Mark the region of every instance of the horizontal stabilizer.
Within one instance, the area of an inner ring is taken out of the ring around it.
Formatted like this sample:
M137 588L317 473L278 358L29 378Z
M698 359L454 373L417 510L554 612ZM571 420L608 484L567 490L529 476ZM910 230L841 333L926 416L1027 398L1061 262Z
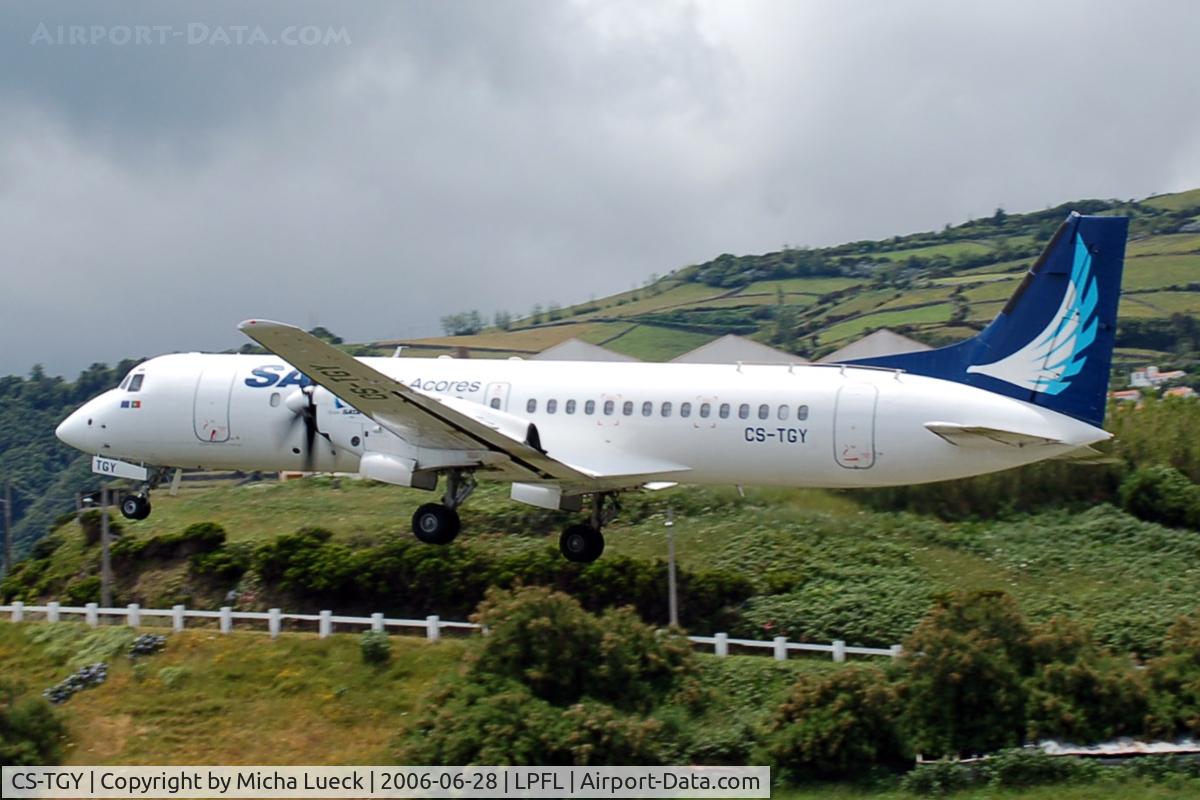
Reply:
M1054 457L1052 460L1056 460L1069 461L1074 463L1093 464L1110 464L1119 463L1120 460L1109 454L1100 451L1090 446L1085 446Z
M1061 440L1025 433L982 426L966 426L953 423L937 422L925 423L927 429L955 446L1000 446L1021 448L1031 446L1060 445L1065 443Z

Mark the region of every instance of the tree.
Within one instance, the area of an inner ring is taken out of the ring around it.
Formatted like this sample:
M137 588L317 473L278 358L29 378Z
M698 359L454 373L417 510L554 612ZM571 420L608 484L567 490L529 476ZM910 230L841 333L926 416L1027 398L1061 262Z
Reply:
M505 310L495 312L493 319L494 326L500 330L507 331L511 328L513 320L512 314Z
M309 331L310 334L331 344L336 345L343 344L343 339L322 326L317 326Z

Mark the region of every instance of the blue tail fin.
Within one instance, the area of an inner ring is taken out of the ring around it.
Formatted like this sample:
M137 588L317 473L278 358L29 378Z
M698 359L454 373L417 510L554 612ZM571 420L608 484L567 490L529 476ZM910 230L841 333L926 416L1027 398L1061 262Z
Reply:
M1103 422L1115 334L1128 219L1120 217L1082 216L1073 212L1063 223L998 316L977 337L937 350L857 360L850 363L902 369L912 373L960 382L1033 403L1098 426Z

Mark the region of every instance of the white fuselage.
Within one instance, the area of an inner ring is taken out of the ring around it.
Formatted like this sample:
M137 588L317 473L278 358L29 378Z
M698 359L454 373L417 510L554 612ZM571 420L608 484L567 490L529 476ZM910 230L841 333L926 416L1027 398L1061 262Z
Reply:
M878 369L827 365L719 365L454 359L367 358L369 366L429 396L456 398L501 410L535 423L548 456L573 465L637 458L674 464L688 471L673 479L683 483L766 485L842 488L913 484L982 474L1060 455L1109 437L1103 430L1044 408L959 383ZM135 392L129 382L88 402L59 427L60 438L89 453L159 466L254 470L298 470L304 468L304 429L297 422L294 399L302 378L280 359L270 355L177 354L154 358L134 370L144 376ZM315 390L319 437L310 467L322 471L356 472L362 454L412 445L320 389ZM932 422L1018 431L1065 444L1030 446L963 447L952 444L924 427Z

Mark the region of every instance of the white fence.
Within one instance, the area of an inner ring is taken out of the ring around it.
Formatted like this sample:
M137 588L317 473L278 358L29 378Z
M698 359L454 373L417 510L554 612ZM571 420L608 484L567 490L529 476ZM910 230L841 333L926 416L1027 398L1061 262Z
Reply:
M89 626L98 627L101 617L120 617L131 627L140 627L144 617L170 618L172 631L184 631L186 619L216 619L221 634L231 633L235 621L265 621L272 639L281 635L283 621L316 622L319 638L331 636L335 625L367 627L374 631L384 631L388 628L424 630L425 639L436 642L444 629L475 631L482 627L474 623L442 620L436 615L427 616L424 620L389 618L378 612L367 617L335 615L326 609L316 614L283 613L279 608L264 612L240 612L224 606L218 611L191 610L178 604L169 609L144 609L135 603L122 608L101 608L94 602L82 607L62 606L55 601L43 606L27 606L18 600L10 605L0 605L0 614L8 613L12 622L26 621L26 614L37 614L47 622L59 622L66 615L83 616ZM790 642L782 636L766 641L729 638L726 633L717 633L712 636L688 636L692 643L711 646L716 656L727 656L731 645L736 647L771 651L776 660L787 660L790 651L829 653L835 662L842 662L850 655L898 657L903 650L899 644L884 648L847 646L844 641L836 640L828 644Z

